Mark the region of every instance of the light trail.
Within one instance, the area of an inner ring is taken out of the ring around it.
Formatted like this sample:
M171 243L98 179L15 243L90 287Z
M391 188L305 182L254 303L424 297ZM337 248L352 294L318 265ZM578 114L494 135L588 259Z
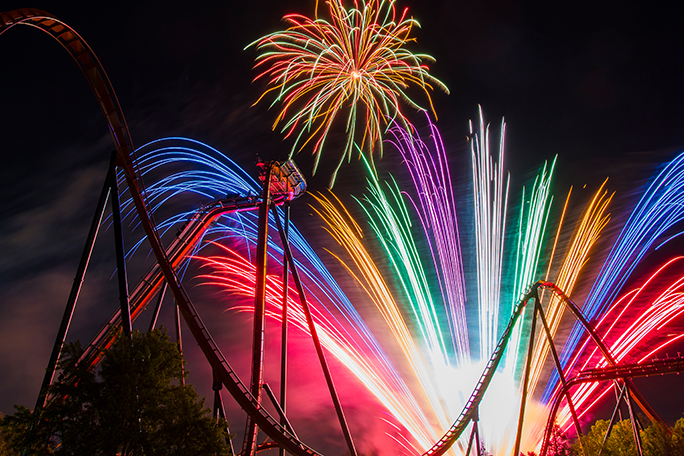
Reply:
M485 127L484 116L479 106L479 130L474 130L472 120L469 124L475 213L475 224L474 229L476 242L478 303L479 313L479 339L480 359L486 359L493 350L497 343L502 280L504 246L510 175L506 175L504 183L505 125L502 119L500 134L500 141L498 149L498 162L494 160L490 150L490 131L489 124Z
M442 274L443 264L434 227L455 212L444 179L451 179L446 161L440 162L443 149L435 125L429 124L433 142L426 146L413 132L395 130L391 143L414 150L404 150L406 165L414 167L413 193L403 189L392 178L384 183L375 167L366 161L369 188L365 200L356 200L364 206L366 217L355 221L336 197L319 195L313 208L351 261L331 251L362 288L401 349L411 374L402 378L373 335L378 327L368 327L356 309L360 302L351 302L301 234L292 226L291 234L297 265L305 279L305 289L318 323L325 330L325 348L343 363L386 408L401 430L391 437L403 448L424 448L431 445L472 387L461 380L477 370L476 357L469 352L464 363L458 360L457 350L450 354L446 342L455 332L453 325L439 326L437 307L448 302L446 287L431 287L426 280L429 268L440 269L439 279L446 284L452 275ZM149 147L157 150L144 155L142 170L146 170L151 204L157 212L176 214L160 224L168 234L175 225L188 219L191 213L171 210L178 200L216 199L230 192L257 193L258 185L243 172L217 164L225 160L217 151L189 142L177 147L163 142ZM604 321L596 329L607 335L611 349L622 358L637 356L640 345L665 347L679 336L663 330L682 314L680 294L684 291L684 279L664 288L656 298L645 300L646 293L664 273L657 273L638 289L626 294L601 314ZM238 213L222 218L208 230L196 258L206 255L206 246L221 243L224 254L204 260L216 285L245 296L253 294L247 267L256 237L256 217L250 213ZM543 167L521 212L517 276L518 284L538 274L543 262L551 262L541 255L552 198L549 188L555 164ZM566 254L556 280L570 290L577 281L594 244L609 220L606 209L613 196L605 190L605 182L592 197L576 227L571 223L559 224L558 230L575 229ZM498 214L482 212L485 219L499 223L499 238L483 237L482 244L503 246L508 189L501 174L482 174L498 192L476 196ZM487 396L496 402L494 415L502 417L504 404L494 385L501 382L500 391L517 391L516 364L511 362L497 376L482 404L482 419L492 413L486 411ZM504 453L511 445L513 421L499 423L494 431L483 429L482 435L489 448ZM586 385L572 394L583 417L604 394L598 385ZM411 218L419 220L432 248L430 263L424 263L417 253L415 233L411 231ZM574 370L602 365L586 343L576 348L570 363ZM269 317L279 318L280 290L269 275ZM481 139L472 154L491 170L504 169L493 160ZM530 390L541 383L540 371L546 351L536 346ZM557 301L546 305L550 323L555 332L562 318ZM282 250L277 241L269 240L270 265L282 266ZM534 448L536 430L544 415L539 414L525 431L530 435L527 447ZM365 246L377 239L384 247L385 255L370 255ZM670 188L676 181L676 172L656 179L661 188ZM393 280L406 282L396 290L381 271L389 265ZM512 413L505 412L514 421L517 393L507 393ZM473 132L470 139L490 138L481 116L479 123L486 133ZM505 256L502 250L477 256L480 261ZM559 414L560 423L569 428L568 407ZM479 325L469 325L470 337L481 337ZM234 263L221 267L219 256L232 257ZM418 330L420 323L432 342L431 346ZM370 228L370 240L361 227L366 222ZM166 173L155 182L149 175ZM244 244L239 253L229 246ZM295 290L290 291L290 300L297 297ZM507 283L499 272L499 284ZM441 200L449 203L437 210ZM452 226L450 233L458 232L458 226ZM295 326L304 330L301 319ZM518 347L524 338L519 331ZM558 240L550 250L557 250Z
M605 212L614 194L609 196L605 190L606 180L596 192L586 208L579 224L575 232L554 283L567 294L571 295L583 268L589 260L589 254L610 219L610 215ZM537 338L532 358L532 370L529 382L529 387L532 392L536 389L542 370L550 349L545 336L541 331ZM555 336L561 323L564 313L564 307L561 301L556 295L552 294L546 307L545 313L551 334ZM561 233L562 221L557 232Z
M684 220L684 154L680 154L657 174L639 201L622 229L593 285L582 310L587 319L594 319L600 316L614 301L636 267L661 236L665 235L669 229ZM568 364L576 352L581 339L581 329L575 324L561 355L561 361L566 368L573 367L575 362ZM555 389L558 380L557 375L553 375L543 394L543 400L548 402L551 392Z
M446 151L438 130L426 114L429 130L429 144L424 143L419 136L395 124L390 128L387 141L398 149L410 173L420 207L408 193L403 193L413 204L420 219L424 234L429 246L442 297L443 297L458 366L470 364L470 351L465 310L466 298L466 291L455 199Z
M364 160L369 176L367 189L369 193L364 199L359 201L367 216L368 222L389 259L397 280L400 284L406 300L406 307L410 308L414 316L413 322L418 325L422 339L426 347L431 365L435 368L451 365L442 329L430 288L424 264L418 251L411 229L412 223L407 207L397 183L393 178L382 185L375 169Z
M424 360L407 326L401 310L383 276L372 257L368 252L362 241L363 233L359 226L339 200L333 195L333 199L321 195L315 197L318 204L313 208L325 223L325 228L351 258L359 274L355 273L339 256L333 254L361 286L380 313L394 337L395 341L401 349L431 406L432 410L441 427L445 427L449 425L448 419L443 409Z
M320 301L311 303L312 314L323 346L360 380L362 384L379 400L402 426L411 433L421 447L428 447L436 437L429 432L431 427L405 383L398 377L387 376L386 369L380 369L366 351L360 348L341 328L340 322L320 312ZM247 300L253 296L256 276L255 267L243 256L228 247L218 244L214 244L221 252L217 255L195 257L202 266L212 272L198 276L203 285L217 286L231 296L242 296ZM276 321L282 321L282 283L278 275L268 274L266 292L267 316ZM299 297L295 287L291 286L288 291L288 321L305 334L310 334L304 313L299 303ZM253 305L234 305L231 310L246 312L253 312Z
M525 196L525 189L523 189L523 203L520 214L513 287L513 298L517 299L524 294L525 290L533 282L538 270L541 250L551 204L553 198L550 194L550 185L556 161L556 158L547 170L548 163L545 163L540 173L536 178L530 194L528 203ZM523 337L524 331L530 331L526 324L531 320L532 308L529 308L513 330L506 357L505 372L512 378L517 379L524 364L521 359L524 353L522 349L525 337ZM527 209L525 217L525 208L527 204Z

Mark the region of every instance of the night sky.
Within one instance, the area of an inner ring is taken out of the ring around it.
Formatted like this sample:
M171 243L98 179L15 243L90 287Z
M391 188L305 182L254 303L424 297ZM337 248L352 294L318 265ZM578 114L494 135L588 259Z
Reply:
M466 193L470 173L467 141L468 120L476 116L479 103L494 126L505 116L507 127L506 168L512 172L511 188L519 188L547 160L559 155L555 192L564 195L570 185L595 185L610 175L609 187L617 192L614 219L621 220L619 209L629 207L654 171L684 147L682 12L675 2L644 2L638 7L623 2L427 1L397 0L422 24L410 49L436 57L430 72L448 86L452 94L433 93L440 129L452 158L457 187ZM15 403L33 406L113 146L101 112L77 67L55 41L31 27L16 27L0 37L2 95L0 115L0 186L0 412L11 413ZM263 86L252 83L255 51L244 46L266 34L283 28L279 18L290 11L313 16L314 0L285 1L101 2L21 2L3 1L2 10L26 7L45 9L70 25L92 46L113 83L136 145L165 136L188 136L216 147L256 176L255 159L283 159L292 144L270 129L276 114L266 103L250 108ZM97 244L93 273L78 305L70 339L89 338L116 306L111 246L108 239ZM191 378L202 394L210 394L208 379L198 378L205 368L190 362ZM324 170L309 180L309 190L322 190L329 180ZM306 151L296 158L305 174L310 175L312 162ZM357 162L342 168L342 175L357 176L362 170ZM387 153L378 165L392 170L398 157ZM308 217L310 211L303 202L295 211L295 219ZM684 404L677 404L673 415L680 416ZM352 185L340 183L341 195Z

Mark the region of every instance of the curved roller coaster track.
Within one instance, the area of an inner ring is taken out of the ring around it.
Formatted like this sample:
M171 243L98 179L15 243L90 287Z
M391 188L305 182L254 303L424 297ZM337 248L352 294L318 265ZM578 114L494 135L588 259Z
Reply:
M223 385L249 417L242 453L247 456L260 449L277 446L296 456L311 456L320 454L299 439L284 416L275 419L261 404L263 358L263 335L266 244L269 212L273 206L291 201L304 191L305 182L291 162L281 163L273 162L266 164L263 192L260 196L237 196L215 201L201 208L182 228L167 248L163 247L145 200L145 193L136 164L130 133L111 83L95 54L83 39L66 24L47 12L33 9L21 9L0 14L0 35L16 25L28 25L45 32L60 43L81 69L102 111L112 137L116 151L77 275L78 279L72 292L51 358L36 409L43 408L47 386L51 381L87 265L107 199L116 186L115 164L122 171L141 224L156 259L155 264L127 297L125 305L112 316L94 338L83 355L90 365L96 366L102 349L109 346L128 321L134 321L166 284L171 292L188 327L214 372L215 379ZM201 240L210 224L223 214L249 210L259 210L259 228L256 259L257 267L257 285L255 295L254 344L250 385L243 383L230 366L204 324L175 272ZM502 360L513 329L529 301L533 300L535 307L531 342L533 338L536 315L540 316L549 342L553 346L539 298L539 289L547 289L556 294L582 325L601 352L608 365L605 369L586 371L566 382L556 354L552 349L562 385L554 400L549 423L553 423L558 406L564 398L568 401L577 430L581 433L568 391L573 386L583 382L609 380L622 382L633 395L637 404L655 421L660 420L631 382L631 377L681 371L684 367L683 360L663 360L646 365L630 366L618 365L594 328L583 316L580 310L563 292L550 282L538 282L530 287L517 303L508 322L475 387L455 422L423 456L437 456L446 453L470 425L477 426L479 406ZM293 278L298 289L309 327L350 453L355 456L356 452L317 335L280 218L276 216L276 221ZM274 442L257 446L257 429L263 431ZM522 406L515 449L517 454L524 413ZM548 425L542 449L546 447L550 432Z

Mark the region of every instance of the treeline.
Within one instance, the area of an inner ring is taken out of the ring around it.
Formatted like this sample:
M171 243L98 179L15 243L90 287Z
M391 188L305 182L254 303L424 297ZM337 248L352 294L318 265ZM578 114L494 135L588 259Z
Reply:
M588 433L571 443L556 427L550 442L547 456L600 456L638 456L631 420L627 419L618 422L614 425L607 440L605 437L609 424L608 420L599 420L594 423ZM639 432L643 454L645 456L684 456L684 418L680 418L672 429L668 431L655 422ZM536 456L535 452L530 452L523 456Z

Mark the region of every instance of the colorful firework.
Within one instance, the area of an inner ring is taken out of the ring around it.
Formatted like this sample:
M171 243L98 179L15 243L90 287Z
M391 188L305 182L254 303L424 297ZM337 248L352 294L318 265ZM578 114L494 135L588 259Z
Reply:
M268 88L259 100L268 95L276 95L272 104L281 103L282 108L274 123L273 128L282 122L284 134L295 137L291 155L314 140L313 152L316 157L315 168L317 167L328 135L338 114L345 110L347 139L342 156L332 176L331 186L343 161L351 158L356 142L364 150L371 152L377 147L382 151L382 132L389 119L408 125L400 106L400 99L413 109L422 109L410 96L409 89L412 85L423 91L432 106L429 90L437 87L448 93L446 86L431 75L426 64L435 59L427 55L413 53L406 48L407 44L415 40L411 34L413 27L420 26L417 21L407 16L407 8L398 15L393 0L356 0L353 7L345 7L342 0L327 0L329 20L317 16L313 19L297 14L284 16L288 29L270 34L252 43L261 53L257 58L255 68L262 71L254 79L268 78ZM357 128L361 133L361 140L357 139Z
M338 197L318 195L313 207L344 254L333 253L360 286L401 350L403 361L388 357L374 334L379 328L367 326L356 307L365 308L363 300L352 303L299 232L293 228L291 237L297 253L297 263L304 276L307 294L327 350L349 369L384 406L398 426L394 439L411 452L424 450L445 429L467 399L473 385L461 379L470 376L476 383L480 356L457 349L455 325L443 325L434 315L453 309L445 285L457 271L465 285L460 257L444 262L445 252L460 252L458 226L445 227L445 219L455 220L454 198L449 186L451 179L436 127L429 125L432 141L428 147L415 134L395 125L391 140L403 153L412 172L414 196L392 179L383 182L375 168L369 165L367 197L357 199L367 220L355 220ZM545 275L570 291L579 278L591 250L609 220L606 210L611 198L603 185L596 191L576 223L566 216L571 194L567 197L557 231L548 239L546 225L549 215L552 165L543 167L521 212L517 239L506 244L516 246L519 265L515 277L504 277L505 266L492 268L486 273L500 283L498 310L505 320L509 300L505 288ZM681 337L666 328L682 314L681 291L683 278L663 279L683 261L676 257L637 288L601 309L597 330L605 337L617 359L636 358L645 361ZM232 165L217 165L227 161L217 152L193 142L171 147L162 142L148 146L143 168L146 172L186 161L194 170L174 172L148 187L156 211L188 192L210 199L225 197L225 193L256 194L257 184ZM250 257L256 238L256 216L245 211L222 218L205 236L220 245L218 254L194 256L207 267L206 281L237 295L252 295ZM656 224L663 219L670 228L682 220L677 205L683 157L679 157L658 174L633 213L646 215L637 223L633 214L622 233L637 225L649 234L650 245L673 234ZM477 195L474 201L489 202L481 214L481 224L496 228L478 244L503 248L508 192L502 172L487 177L486 169L504 170L490 157L488 127L481 116L479 131L472 131L474 175L489 182L495 193ZM512 351L507 366L501 370L484 399L491 395L497 410L489 414L484 402L480 411L483 425L505 415L509 418L482 433L490 451L509 451L519 402L517 391L520 364ZM584 341L575 348L565 370L566 376L581 369L603 365L592 346ZM533 356L529 389L555 389L553 376L547 385L541 371L546 350L539 341ZM573 393L573 400L584 416L607 390L599 385L589 385ZM418 220L430 247L432 261L427 263L415 251L417 233L411 226L411 220ZM275 275L269 278L269 317L280 319L280 291ZM538 443L545 418L543 413L526 428L529 450ZM575 231L557 268L551 264L563 230ZM552 329L557 330L563 317L557 301L551 300L546 309ZM497 331L479 322L467 322L471 341ZM272 264L282 265L282 250L274 240L269 240ZM505 257L499 250L476 255L479 262ZM387 257L369 254L369 243L382 245ZM462 290L462 306L475 305L479 292L476 285L468 303ZM424 277L431 268L441 286L431 287ZM559 424L569 426L567 406L559 415ZM184 221L188 214L174 216L164 227ZM296 312L291 316L294 326L306 331ZM522 335L513 346L517 350L526 343ZM239 241L247 244L239 249L227 247ZM646 343L654 349L647 354L640 350ZM479 320L487 318L487 312L480 306ZM626 236L621 233L615 246L619 245ZM478 171L480 154L486 157ZM297 296L295 289L290 291L290 300ZM247 307L237 305L236 310L249 311ZM220 170L213 174L201 168ZM389 278L380 271L391 271Z

